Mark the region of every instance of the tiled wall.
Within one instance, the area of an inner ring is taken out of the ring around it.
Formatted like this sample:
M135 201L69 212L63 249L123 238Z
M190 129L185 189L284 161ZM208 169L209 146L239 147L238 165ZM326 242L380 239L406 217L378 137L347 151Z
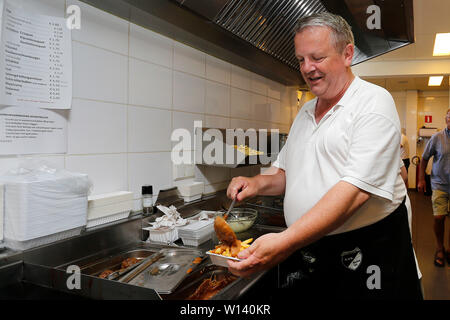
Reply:
M23 0L14 2L39 13L63 17L67 5L76 4L81 8L81 30L72 30L73 74L73 91L72 110L64 111L68 121L67 154L32 156L50 162L57 167L88 174L94 185L92 194L96 194L128 189L134 192L136 210L140 208L140 189L143 184L152 184L156 195L159 190L176 185L172 178L172 166L170 152L173 144L170 140L171 132L177 128L193 128L193 120L202 120L205 127L238 128L279 128L281 132L287 132L295 114L296 93L294 89L286 87L153 32L77 1L71 0ZM201 167L195 170L195 179L204 181L207 193L224 188L232 176L243 174L251 175L258 172L259 168L229 169ZM0 157L0 174L18 164L21 156Z

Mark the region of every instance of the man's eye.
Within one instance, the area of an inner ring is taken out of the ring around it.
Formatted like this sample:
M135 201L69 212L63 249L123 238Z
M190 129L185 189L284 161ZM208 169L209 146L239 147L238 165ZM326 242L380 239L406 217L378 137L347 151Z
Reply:
M316 61L320 61L324 59L324 57L314 57L313 59Z

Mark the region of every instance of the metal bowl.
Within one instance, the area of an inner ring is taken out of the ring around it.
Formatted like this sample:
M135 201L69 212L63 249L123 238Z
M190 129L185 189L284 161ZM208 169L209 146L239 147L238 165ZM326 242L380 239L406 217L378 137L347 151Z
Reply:
M248 230L254 223L258 215L258 211L254 209L250 208L235 208L231 210L232 215L230 214L227 219L228 224L233 230L236 233L242 232Z

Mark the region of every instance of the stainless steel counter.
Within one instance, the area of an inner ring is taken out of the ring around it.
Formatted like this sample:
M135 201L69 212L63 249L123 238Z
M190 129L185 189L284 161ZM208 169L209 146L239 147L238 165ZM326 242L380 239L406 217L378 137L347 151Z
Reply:
M144 241L148 236L142 229L152 217L144 217L140 214L135 214L129 218L117 222L86 230L78 236L36 248L20 252L7 250L0 253L0 297L9 295L6 290L19 284L44 288L53 292L60 292L61 295L94 299L161 299L160 295L152 289L105 279L90 275L81 273L79 280L79 288L71 288L70 284L72 273L67 273L67 266L76 265L85 260L108 257L135 248L158 250L165 247L180 247L181 242L168 246ZM240 278L236 280L213 298L215 299L238 299L245 294L264 276L265 271L248 279ZM183 206L179 210L181 214L191 215L202 210L220 210L228 200L223 192L201 201ZM265 233L280 231L284 228L255 225L244 233L238 234L240 238L256 238ZM214 247L213 241L208 241L199 247L204 252ZM206 267L210 263L209 258L203 261L197 268Z

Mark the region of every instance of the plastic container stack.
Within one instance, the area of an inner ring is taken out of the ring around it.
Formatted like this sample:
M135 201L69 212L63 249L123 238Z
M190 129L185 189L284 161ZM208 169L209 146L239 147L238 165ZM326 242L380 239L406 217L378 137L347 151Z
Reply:
M182 240L184 245L191 246L198 246L203 243L211 239L214 232L214 219L209 219L207 220L193 220L187 225L182 227L178 227L178 235Z
M0 180L4 185L4 243L6 247L15 250L24 250L78 235L87 222L87 216L88 194L91 186L91 182L86 174L75 173L60 169L55 169L42 165L37 167L20 167L0 176Z

